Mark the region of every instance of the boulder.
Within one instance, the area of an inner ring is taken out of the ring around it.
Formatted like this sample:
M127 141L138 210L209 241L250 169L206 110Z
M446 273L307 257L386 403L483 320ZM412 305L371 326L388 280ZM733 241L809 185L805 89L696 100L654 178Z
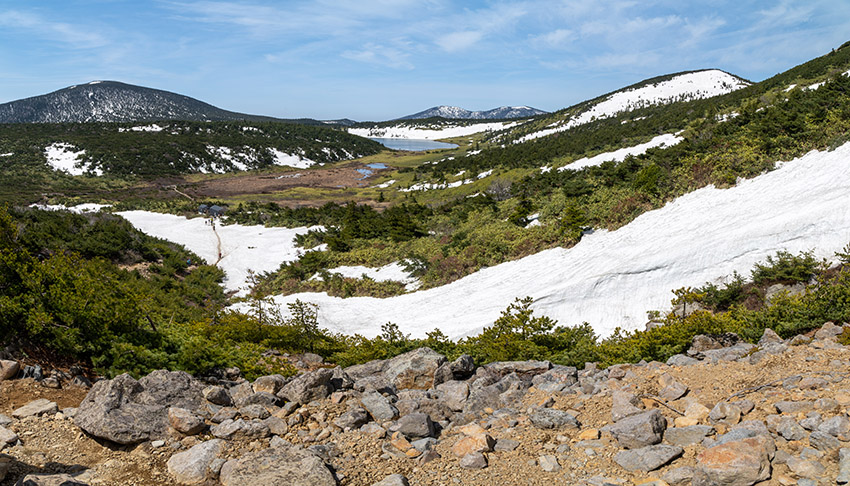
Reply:
M397 424L397 430L406 437L411 438L420 438L433 437L436 435L435 426L428 414L422 413L411 413L400 418Z
M12 416L19 419L34 416L38 416L48 414L54 414L59 411L56 403L45 399L38 399L28 403L12 412Z
M449 365L455 379L458 380L462 380L472 376L476 369L473 357L465 354L459 357L450 363Z
M15 486L88 486L88 484L67 474L46 475L38 474L29 474L18 480Z
M74 419L75 424L91 435L122 444L131 444L153 439L164 438L169 424L167 410L171 407L177 407L189 410L198 410L203 399L201 385L187 373L158 370L138 381L126 374L120 375L114 379L100 381L95 384L81 404Z
M775 452L775 443L765 435L734 442L730 442L707 449L697 455L693 481L692 486L749 486L769 478L771 473L771 466L770 462Z
M718 402L709 414L709 418L712 423L723 423L731 425L737 424L740 420L742 415L741 409L737 406L726 402Z
M531 414L529 418L534 426L544 429L563 428L563 427L576 428L581 427L575 416L565 411L547 408L538 410Z
M640 471L649 472L664 466L683 454L683 448L678 446L658 444L630 450L619 451L614 457L614 461L623 468L629 471Z
M464 456L460 459L459 464L462 468L467 469L481 469L486 468L488 464L486 456L479 452L471 453Z
M694 468L689 466L685 466L683 467L673 468L664 473L660 478L671 486L687 486L691 484L694 473Z
M433 388L442 382L435 377L440 366L447 362L446 357L429 348L422 347L387 360L383 369L383 373L392 384L399 390L410 389L420 389L425 390Z
M551 362L545 361L527 360L529 361L516 361L496 362L488 364L485 367L488 371L494 373L498 376L503 377L512 373L522 376L529 379L537 375L543 374L552 368Z
M453 411L458 412L463 410L470 392L469 386L466 382L460 381L451 381L442 383L437 386L438 396L443 403Z
M459 457L464 457L473 453L488 452L492 451L496 443L494 439L489 435L485 433L479 433L463 437L452 446L452 452Z
M246 438L256 439L268 437L271 433L268 426L261 421L257 420L246 421L242 419L237 420L226 420L219 424L211 427L210 431L214 437L223 439Z
M209 386L204 389L202 393L204 398L211 403L222 406L229 406L233 403L230 395L227 390L219 386Z
M696 425L688 427L667 428L664 433L664 441L670 444L682 447L686 447L700 442L706 437L714 432L714 427L703 425Z
M366 410L360 407L356 407L345 412L336 419L334 420L334 424L344 430L349 429L358 429L363 425L369 422L369 416Z
M350 378L356 382L364 378L380 374L383 370L386 360L374 360L363 364L355 365L345 368L344 371Z
M20 370L20 365L17 361L7 360L0 360L0 381L8 380L13 379L17 376Z
M297 486L336 486L337 482L333 474L317 454L297 446L281 446L247 454L238 459L229 460L221 467L220 481L223 486L274 486L278 485Z
M629 416L638 414L643 412L643 408L640 408L641 402L634 394L624 390L616 390L612 392L612 407L611 412L613 421L616 422Z
M667 422L659 410L653 409L648 411L625 418L620 421L605 428L612 434L622 448L631 449L638 449L643 447L660 443L662 440L664 432L667 426Z
M263 392L275 395L280 391L286 383L287 380L282 375L276 374L274 375L270 375L258 377L254 382L252 386L254 392Z
M291 402L305 404L315 400L323 399L329 396L333 391L331 383L334 374L333 370L326 368L320 368L300 375L287 384L278 392L277 396Z
M224 441L220 439L214 439L198 444L186 451L175 454L168 460L167 467L170 474L174 477L176 481L185 484L200 484L207 480L211 475L210 466L222 451L224 447Z
M188 435L196 435L203 431L206 427L205 421L191 411L177 407L172 407L168 409L168 419L171 427L178 432Z
M360 401L362 405L376 421L385 421L392 420L398 416L398 410L389 401L389 400L376 391L372 391L363 394Z

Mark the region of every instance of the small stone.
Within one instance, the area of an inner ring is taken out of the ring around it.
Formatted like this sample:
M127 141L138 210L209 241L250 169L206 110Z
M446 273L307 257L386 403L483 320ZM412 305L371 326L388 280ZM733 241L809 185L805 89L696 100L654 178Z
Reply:
M697 402L692 402L685 410L685 417L691 418L699 421L704 420L709 417L710 411L708 408Z
M214 404L224 406L228 406L232 405L232 400L230 394L223 388L219 386L210 386L206 388L202 392L204 398L208 401Z
M206 425L202 419L188 410L177 407L170 407L168 410L168 418L170 426L175 430L183 434L190 435L196 435L203 431L206 427Z
M17 375L20 370L20 365L17 361L9 360L0 360L0 381L9 380L14 379Z
M492 437L486 434L477 434L474 435L463 437L452 446L452 452L459 457L463 457L472 453L492 451L496 442Z
M700 421L696 419L688 417L676 417L674 420L675 427L682 428L699 425Z
M406 477L400 474L392 474L381 481L373 484L372 486L409 486L409 483Z
M386 435L386 429L375 423L368 423L360 427L360 431L361 433L376 439L383 439Z
M774 406L779 413L792 414L796 414L802 412L808 412L812 410L814 405L812 401L782 401L774 403Z
M666 425L666 420L658 409L655 409L628 417L612 425L606 426L606 429L615 437L621 448L636 449L661 442Z
M818 462L806 460L794 457L791 457L786 463L792 473L798 477L803 478L815 479L823 476L826 468Z
M829 453L840 449L841 445L838 439L826 433L819 431L814 431L809 436L809 444L814 448L825 453Z
M684 450L678 446L659 444L636 449L620 451L614 457L614 461L623 468L629 471L652 471L659 468L675 459L683 454Z
M186 484L199 484L204 482L209 476L209 467L211 463L221 452L224 446L224 441L220 439L214 439L196 445L188 450L174 455L169 460L167 464L168 470L178 482Z
M679 427L666 429L664 433L664 440L670 444L682 447L686 447L700 442L706 437L714 432L714 428L706 425L696 425L689 427Z
M518 441L510 439L498 439L494 447L495 451L503 452L507 452L512 451L518 448L520 444Z
M556 457L551 455L543 455L538 458L538 462L542 470L546 472L557 472L561 470L561 467Z
M474 452L476 453L471 453L464 456L460 459L459 463L462 468L469 469L482 469L487 467L488 463L485 455L479 452Z
M666 482L671 486L686 486L690 484L694 475L694 467L685 466L668 470L667 472L662 475L661 479Z
M737 406L726 402L718 402L708 416L712 423L723 423L731 425L737 424L740 421L742 413L741 409Z
M845 484L850 483L850 448L841 448L839 451L839 472L836 481L839 484Z
M18 435L14 432L0 425L0 450L6 445L11 445L15 444L18 440Z
M411 413L400 418L397 424L398 430L406 436L417 438L432 437L436 434L435 427L429 415L424 413Z
M676 400L684 396L690 389L685 385L674 380L672 383L666 386L659 392L659 396L668 402Z
M365 409L358 407L356 407L344 413L334 420L334 424L344 430L349 429L357 429L369 422L369 416Z
M48 414L54 414L59 411L56 403L45 399L37 399L13 411L12 416L18 419L33 416L38 416Z
M578 440L595 440L600 437L600 433L598 429L583 429L578 435Z
M573 415L565 411L554 409L540 409L529 416L533 425L539 428L549 429L567 427L574 428L578 428L580 424Z

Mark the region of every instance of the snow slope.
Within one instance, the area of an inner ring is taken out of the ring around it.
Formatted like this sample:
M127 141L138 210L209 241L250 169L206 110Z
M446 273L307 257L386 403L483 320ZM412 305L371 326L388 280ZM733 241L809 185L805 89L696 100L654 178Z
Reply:
M44 154L48 164L56 171L60 171L65 172L73 176L79 176L84 174L90 167L90 163L82 161L85 154L84 150L75 151L75 147L66 143L57 142L49 145L44 150ZM96 167L93 172L97 175L102 175L102 171Z
M669 147L680 143L683 139L671 134L664 134L656 137L646 143L620 149L615 151L599 154L595 156L582 158L558 169L559 171L568 170L579 170L586 167L597 166L607 161L621 162L629 155L635 156L643 154L650 148L661 147Z
M359 136L377 138L395 138L425 140L434 140L465 136L480 132L501 130L517 125L517 122L495 122L493 123L480 123L468 125L441 125L430 128L411 126L403 124L387 127L357 128L349 128L347 132Z
M713 97L746 87L748 83L720 70L708 70L683 74L662 82L616 92L582 112L565 120L558 122L543 130L528 134L515 141L520 143L557 133L596 120L614 116L619 113L653 105Z
M320 324L332 330L374 336L380 333L380 324L389 321L398 324L403 332L420 338L435 327L454 338L481 332L483 327L491 324L515 297L533 296L535 311L572 326L587 320L600 335L609 335L618 325L626 329L643 328L647 311L669 308L673 288L701 285L737 271L747 276L753 265L780 250L795 252L814 249L816 257L830 257L850 241L850 143L830 152L812 152L800 158L780 164L778 169L724 190L709 187L692 192L659 209L644 214L617 231L597 231L570 249L556 248L480 271L446 286L385 299L362 297L343 299L312 292L274 298L285 314L285 304L298 299L318 304Z
M395 262L378 268L373 268L362 266L340 266L327 271L332 274L338 274L346 278L353 278L358 279L365 276L378 282L394 281L405 283L407 290L414 290L419 286L419 282L417 278L410 276L403 266L400 262ZM317 275L313 278L320 278Z
M216 223L214 232L212 227L206 224L206 218L188 219L180 216L142 211L117 212L137 228L147 234L181 244L205 260L208 264L215 264L219 258L219 239L220 237L221 258L216 265L226 273L225 288L244 294L248 285L249 273L252 271L257 274L276 270L281 263L296 260L303 251L295 248L293 241L295 236L320 227L278 228L266 228L261 226L223 225Z

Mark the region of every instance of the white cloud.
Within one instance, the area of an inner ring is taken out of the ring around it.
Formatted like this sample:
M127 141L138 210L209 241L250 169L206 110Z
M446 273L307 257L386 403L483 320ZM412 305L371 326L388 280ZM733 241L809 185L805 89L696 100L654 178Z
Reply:
M0 12L0 26L12 29L18 29L30 31L43 38L63 43L72 48L83 49L101 47L108 43L107 39L95 32L66 23L52 21L31 13L15 11Z
M440 37L435 40L435 41L441 48L450 53L468 49L478 43L483 38L484 34L479 31L463 31L451 33Z
M357 61L380 65L396 69L412 70L415 66L408 60L410 55L396 48L370 43L367 43L361 50L349 50L345 51L340 55L344 58Z
M532 37L532 43L541 47L556 48L561 48L571 44L578 38L575 32L569 29L558 29L547 33Z

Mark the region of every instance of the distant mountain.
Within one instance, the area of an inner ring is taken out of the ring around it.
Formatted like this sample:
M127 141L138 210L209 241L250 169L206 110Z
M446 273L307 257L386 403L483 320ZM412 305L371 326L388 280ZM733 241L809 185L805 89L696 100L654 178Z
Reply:
M451 119L497 119L526 118L547 113L547 112L526 106L505 106L483 111L471 111L463 108L451 106L437 106L421 112L399 118L399 120L435 118L437 117Z
M167 120L198 121L231 121L238 120L261 121L281 121L276 118L238 113L221 109L193 98L170 92L112 81L95 81L85 84L72 86L47 94L0 104L0 123L53 123L76 122L129 122ZM308 124L321 124L315 120L291 120Z

